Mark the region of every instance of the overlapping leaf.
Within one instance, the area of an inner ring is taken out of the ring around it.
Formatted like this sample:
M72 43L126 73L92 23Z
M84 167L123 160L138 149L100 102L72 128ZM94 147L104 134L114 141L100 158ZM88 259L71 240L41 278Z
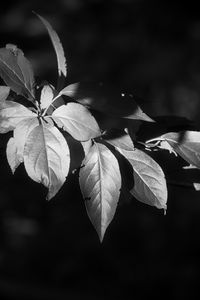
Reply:
M141 120L149 122L155 122L150 117L145 114L136 102L134 98L127 95L114 90L107 86L102 84L79 82L80 83L75 83L68 86L61 90L59 94L64 95L71 97L78 102L93 109L115 117L125 118L133 120Z
M52 117L59 127L71 134L74 139L81 141L85 141L89 139L94 138L100 135L101 133L98 125L95 119L91 114L88 109L81 105L77 103L68 103L67 105L63 105L58 108L53 112Z
M5 101L0 103L0 133L5 133L9 131L14 130L18 123L23 120L27 118L30 119L28 118L36 117L37 115L24 106L18 103L11 101Z
M166 140L169 144L174 150L176 152L185 160L189 163L196 166L196 167L200 168L200 132L198 131L186 131L181 133L173 132L167 133L161 136L160 138ZM159 137L155 139L159 140Z
M114 138L113 139L111 138L107 140L110 144L117 148L121 148L119 149L130 151L134 149L134 145L133 142L128 134L124 134L124 135L120 137Z
M138 200L147 204L154 206L158 208L162 208L166 209L167 195L167 188L166 183L165 176L161 168L155 160L154 160L148 155L144 152L136 148L134 150L130 143L130 140L126 137L123 141L127 140L127 143L122 143L116 139L114 143L111 141L107 141L115 146L120 153L128 160L131 165L133 169L133 173L134 187L131 191L131 194Z
M46 199L50 199L55 196L64 183L69 171L70 158L69 153L69 149L66 141L63 136L56 127L48 123L41 121L37 126L33 127L29 133L26 138L23 156L24 156L24 162L25 168L28 174L33 180L37 182L41 182L44 186L48 188L49 191Z
M34 78L33 71L29 62L25 57L22 51L13 45L7 45L6 48L0 48L0 75L6 84L15 92L19 94L32 101L34 98Z
M88 153L83 162L83 166L80 170L80 175L79 179L81 191L85 200L86 209L89 217L98 234L101 241L102 241L106 230L113 218L115 213L120 193L121 183L121 177L118 162L117 160L110 150L104 145L99 143L95 143L90 149L89 153Z

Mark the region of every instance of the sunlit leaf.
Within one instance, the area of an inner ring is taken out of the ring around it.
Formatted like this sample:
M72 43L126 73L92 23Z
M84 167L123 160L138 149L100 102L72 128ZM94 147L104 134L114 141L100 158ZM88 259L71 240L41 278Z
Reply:
M67 143L63 136L57 128L41 120L41 124L39 124L31 130L26 139L24 150L24 162L25 168L28 174L33 180L37 182L41 182L44 186L48 188L48 192L47 199L49 200L56 195L64 183L67 175L68 175L70 161L69 150Z
M18 103L11 101L5 101L1 103L0 104L0 133L5 133L12 130L16 127L19 122L27 118L30 118L38 116L30 110L24 106Z
M11 137L8 142L7 144L6 153L8 162L13 174L14 174L14 173L16 169L20 164L22 162L19 158L17 154L17 147L15 139L12 137Z
M121 148L119 149L130 151L134 149L134 145L133 142L128 134L125 134L119 137L111 139L113 138L111 138L106 141L108 142L112 145L117 148Z
M101 241L102 241L106 230L113 218L115 213L120 193L121 183L121 177L118 162L114 155L112 153L105 145L98 143L94 143L89 152L85 158L83 162L83 166L80 170L80 175L79 179L81 191L85 200L86 209L89 217L98 234Z
M64 80L67 75L67 71L66 60L64 52L63 47L58 36L56 32L49 23L48 21L41 16L37 14L36 14L42 22L46 28L50 37L52 43L56 54L58 67L58 76L59 74L57 90L58 90L63 87L62 86Z
M0 86L0 102L2 102L6 100L8 96L10 91L10 87L6 86Z
M200 168L200 132L198 131L187 131L183 132L173 132L167 133L161 136L161 139L163 139L167 141L174 150L176 152L185 160L189 163L196 166L196 167Z
M44 85L41 92L40 103L41 108L44 109L48 107L52 102L52 100L54 96L54 87L51 85L47 85L49 84L45 85Z
M59 107L53 112L52 117L59 127L71 134L74 139L81 141L86 141L86 140L100 136L101 133L98 125L95 119L91 114L88 109L81 105L77 103L68 103L67 105L63 105Z
M7 45L7 48L0 48L0 75L6 84L15 92L19 94L32 101L34 98L34 77L32 68L29 62L25 57L22 51L13 45Z
M26 140L28 135L39 123L37 116L35 114L35 116L30 118L26 118L20 121L15 128L13 133L16 145L17 150L16 153L17 159L22 162L24 161L24 149Z
M166 209L167 195L167 188L166 183L165 176L161 168L155 160L154 160L148 155L144 152L136 148L132 151L128 151L118 148L118 151L128 160L131 165L133 169L133 173L134 187L131 191L131 194L138 200L147 204L160 208Z

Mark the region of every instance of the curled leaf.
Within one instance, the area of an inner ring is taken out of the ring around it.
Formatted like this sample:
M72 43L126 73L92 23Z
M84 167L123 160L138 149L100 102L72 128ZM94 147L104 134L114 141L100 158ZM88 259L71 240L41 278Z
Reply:
M191 164L199 168L200 168L200 132L198 131L186 131L182 132L173 132L167 133L161 136L161 139L165 139L174 150L176 152L185 160L190 164Z

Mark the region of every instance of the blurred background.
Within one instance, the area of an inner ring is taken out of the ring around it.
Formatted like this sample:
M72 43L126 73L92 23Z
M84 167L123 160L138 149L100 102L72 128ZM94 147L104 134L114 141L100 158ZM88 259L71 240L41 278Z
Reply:
M162 211L125 197L119 204L115 217L107 231L103 244L99 243L97 235L88 219L75 175L69 176L65 185L53 200L48 203L45 199L46 189L30 180L21 165L13 177L6 161L5 151L7 136L2 135L0 144L0 299L71 299L140 299L146 297L160 297L170 299L187 299L195 295L199 288L200 268L200 201L199 192L194 191L191 186L177 186L169 184L168 210L165 217ZM55 84L57 75L55 54L45 28L32 12L34 11L47 19L58 33L64 47L68 64L68 74L67 83L85 80L105 81L114 87L132 93L142 98L147 105L149 114L153 116L176 115L192 120L200 129L200 22L199 11L194 2L133 0L104 0L10 1L1 2L0 21L1 48L8 43L15 44L24 51L25 55L31 62L36 76ZM156 157L165 171L176 179L182 176L178 171L182 161L165 153Z

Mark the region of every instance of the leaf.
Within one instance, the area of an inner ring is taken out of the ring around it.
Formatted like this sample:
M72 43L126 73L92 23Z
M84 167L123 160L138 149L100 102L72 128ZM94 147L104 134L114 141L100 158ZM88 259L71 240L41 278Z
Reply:
M83 166L80 170L79 176L79 180L81 191L85 200L86 209L89 217L98 234L101 241L102 241L106 230L113 218L115 213L120 193L121 183L121 177L118 162L114 155L112 153L105 145L98 143L94 143L89 152L85 158L83 162Z
M24 149L26 140L28 135L38 124L38 120L36 115L33 117L24 119L19 122L14 130L14 137L17 149L16 156L17 154L18 161L19 159L22 163L24 160Z
M37 182L41 182L44 186L48 188L48 192L47 199L49 200L56 195L56 194L63 185L68 174L70 161L69 150L67 143L63 136L57 128L41 120L41 123L34 127L28 135L26 139L24 150L24 162L25 168L28 174L33 180Z
M4 133L8 132L12 130L16 127L18 123L24 119L28 118L37 117L37 115L24 106L18 103L11 101L3 101L5 102L0 102L0 133Z
M42 109L48 108L50 104L51 104L54 97L54 90L55 90L53 86L48 84L46 86L45 84L43 88L42 89L40 99L40 105Z
M200 191L200 183L193 183L193 185L196 191Z
M15 139L12 137L11 137L8 142L7 144L6 153L8 162L13 174L14 174L15 171L18 166L20 165L21 161L18 156L17 153L17 147Z
M12 47L9 45L5 48L0 48L0 75L7 85L15 92L19 94L32 101L34 98L34 78L33 71L29 62L24 56L23 52L15 46L13 44Z
M119 149L130 151L134 149L134 145L129 135L127 134L125 134L119 137L111 139L113 138L108 139L110 140L105 140L108 142L113 146L116 148L121 148Z
M200 168L200 132L196 131L183 131L185 132L176 133L178 132L173 132L167 133L161 136L160 138L166 140L174 150L176 152L185 160L190 164L194 165L199 168Z
M0 102L2 102L6 100L9 94L10 90L11 89L7 86L0 86Z
M95 119L91 114L88 109L81 105L77 103L68 103L67 105L63 105L59 107L53 112L52 117L59 127L68 132L75 139L81 141L86 141L86 140L100 136L101 133L98 125Z
M122 93L111 86L100 83L81 82L75 83L70 85L66 87L61 91L60 90L60 95L65 95L72 98L81 104L87 106L92 109L99 111L111 116L116 117L124 118L134 120L141 120L149 122L153 122L155 121L145 114L138 105L132 95Z
M167 188L166 183L165 176L161 168L156 161L152 159L149 155L138 149L132 151L128 151L124 150L118 148L118 151L128 160L131 165L133 169L134 183L134 188L130 191L133 196L138 200L147 204L160 208L166 209L167 195Z
M63 47L58 36L56 32L52 27L47 20L46 20L41 16L37 14L36 14L41 21L43 23L47 30L56 53L58 68L58 74L59 78L58 79L57 89L58 91L61 87L62 89L62 84L67 75L67 71L66 60L64 52Z

